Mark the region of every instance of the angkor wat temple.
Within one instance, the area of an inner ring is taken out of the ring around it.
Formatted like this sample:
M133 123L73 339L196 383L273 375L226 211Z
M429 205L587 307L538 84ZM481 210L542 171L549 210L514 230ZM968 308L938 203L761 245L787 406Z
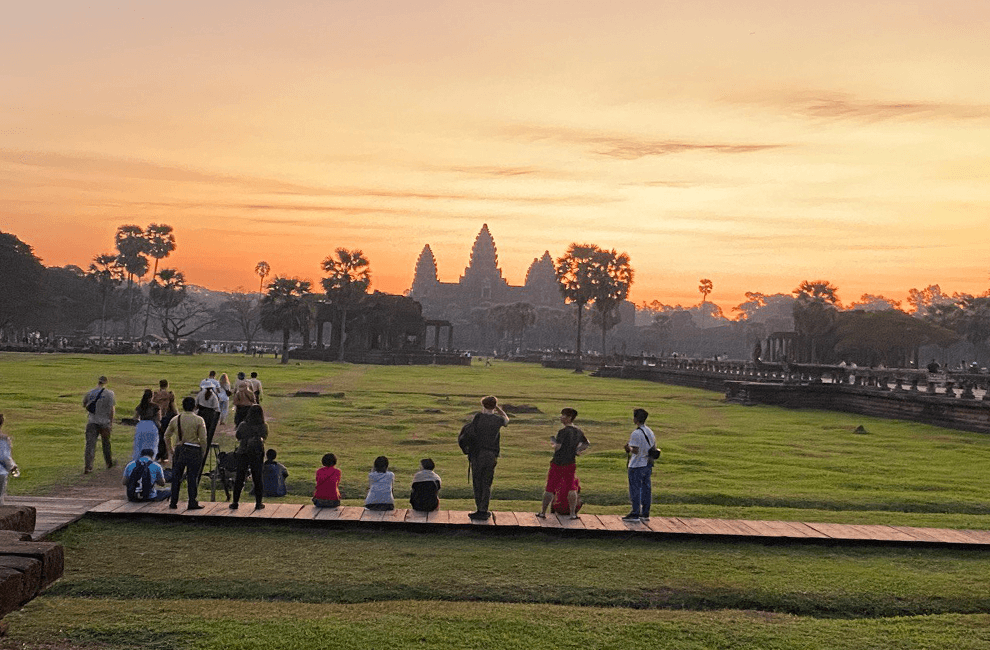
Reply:
M425 245L417 261L413 283L408 295L421 303L425 317L431 319L456 320L465 313L473 309L499 304L526 302L536 307L540 306L562 308L565 304L556 281L553 260L548 251L532 262L526 276L525 284L521 286L510 285L503 276L498 264L497 250L493 238L486 223L477 236L471 251L470 262L457 282L441 282L438 278L436 261L429 244Z

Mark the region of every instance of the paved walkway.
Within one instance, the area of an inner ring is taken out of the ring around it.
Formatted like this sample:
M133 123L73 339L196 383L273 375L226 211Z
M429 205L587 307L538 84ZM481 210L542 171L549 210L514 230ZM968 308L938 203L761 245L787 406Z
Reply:
M153 516L171 519L200 519L222 525L232 519L268 520L286 522L325 522L327 526L393 525L405 527L422 526L444 526L494 528L509 530L545 529L582 531L586 534L636 533L646 536L663 537L744 538L754 540L785 540L796 541L880 543L896 545L938 545L981 548L990 547L990 531L944 529L878 525L854 525L798 522L707 519L680 517L652 517L649 522L624 522L619 515L582 514L576 521L550 514L543 520L530 513L496 511L491 521L470 521L467 511L440 511L425 513L400 508L390 512L370 511L360 507L318 508L310 505L267 503L263 510L255 510L252 503L243 503L239 510L230 510L226 502L204 503L205 509L190 511L168 509L167 503L133 503L122 500L110 500L90 508L94 515L123 518Z

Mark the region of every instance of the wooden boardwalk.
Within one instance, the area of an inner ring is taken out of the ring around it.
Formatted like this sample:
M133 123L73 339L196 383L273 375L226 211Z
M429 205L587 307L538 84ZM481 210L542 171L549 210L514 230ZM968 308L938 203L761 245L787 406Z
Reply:
M649 522L626 522L618 515L583 514L576 521L550 514L543 520L528 512L495 511L489 521L471 521L467 511L443 510L427 513L400 508L387 512L366 510L360 507L318 508L311 505L268 503L263 510L255 510L252 503L244 503L239 510L229 510L227 502L208 502L202 510L168 509L167 502L151 503L133 503L122 500L112 500L93 505L88 511L97 516L132 518L147 516L182 520L200 519L222 525L233 520L263 520L340 527L369 525L407 528L428 527L471 527L495 529L508 532L530 529L553 530L565 535L567 530L589 535L628 533L657 538L705 538L746 539L752 541L794 541L828 543L879 543L893 545L932 545L980 548L990 547L990 531L898 526L710 519L683 517L652 517Z
M32 534L32 538L37 541L56 531L61 529L83 517L88 511L104 502L102 499L85 499L46 497L7 496L4 504L14 506L30 506L36 508L36 519L35 530Z

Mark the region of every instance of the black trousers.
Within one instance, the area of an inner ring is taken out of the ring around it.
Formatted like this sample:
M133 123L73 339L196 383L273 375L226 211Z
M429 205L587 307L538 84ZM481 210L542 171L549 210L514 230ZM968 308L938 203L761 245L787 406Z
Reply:
M250 469L254 487L256 504L262 504L263 488L263 469L264 457L259 454L235 454L236 464L236 473L234 485L233 503L238 503L243 488L246 481L246 474L248 469Z
M173 474L171 487L170 504L177 505L179 494L179 489L184 474L188 474L187 481L189 506L197 503L198 487L198 481L203 461L203 452L201 448L183 444L175 448L172 467Z

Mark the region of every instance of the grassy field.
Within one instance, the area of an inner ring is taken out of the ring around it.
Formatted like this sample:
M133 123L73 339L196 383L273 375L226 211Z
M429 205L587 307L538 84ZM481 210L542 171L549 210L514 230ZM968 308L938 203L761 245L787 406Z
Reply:
M990 648L990 555L983 551L652 541L633 538L571 539L537 533L496 538L480 532L418 533L144 524L85 520L58 535L66 550L66 578L19 613L7 617L11 630L0 648L311 648L316 647L559 648ZM634 406L647 408L664 454L654 478L655 514L990 528L987 476L990 436L847 414L725 404L720 394L636 381L605 380L526 365L497 363L492 367L377 367L313 363L289 364L232 356L71 357L0 354L0 403L23 475L10 483L13 494L53 494L64 486L97 484L106 474L82 475L84 413L80 397L105 373L118 396L118 415L128 415L143 390L168 377L178 396L193 390L206 372L258 371L265 387L272 445L291 472L289 501L307 501L319 457L330 450L339 455L346 504L360 504L372 459L382 453L392 458L400 500L420 458L433 457L444 480L444 506L467 510L473 505L455 435L486 393L513 407L526 407L506 430L494 488L494 509L532 510L540 497L560 407L572 405L593 445L577 465L590 512L626 512L624 452ZM132 430L118 424L113 437L117 457L129 455ZM319 391L319 397L295 397L297 391ZM234 445L226 431L221 438L225 450Z

